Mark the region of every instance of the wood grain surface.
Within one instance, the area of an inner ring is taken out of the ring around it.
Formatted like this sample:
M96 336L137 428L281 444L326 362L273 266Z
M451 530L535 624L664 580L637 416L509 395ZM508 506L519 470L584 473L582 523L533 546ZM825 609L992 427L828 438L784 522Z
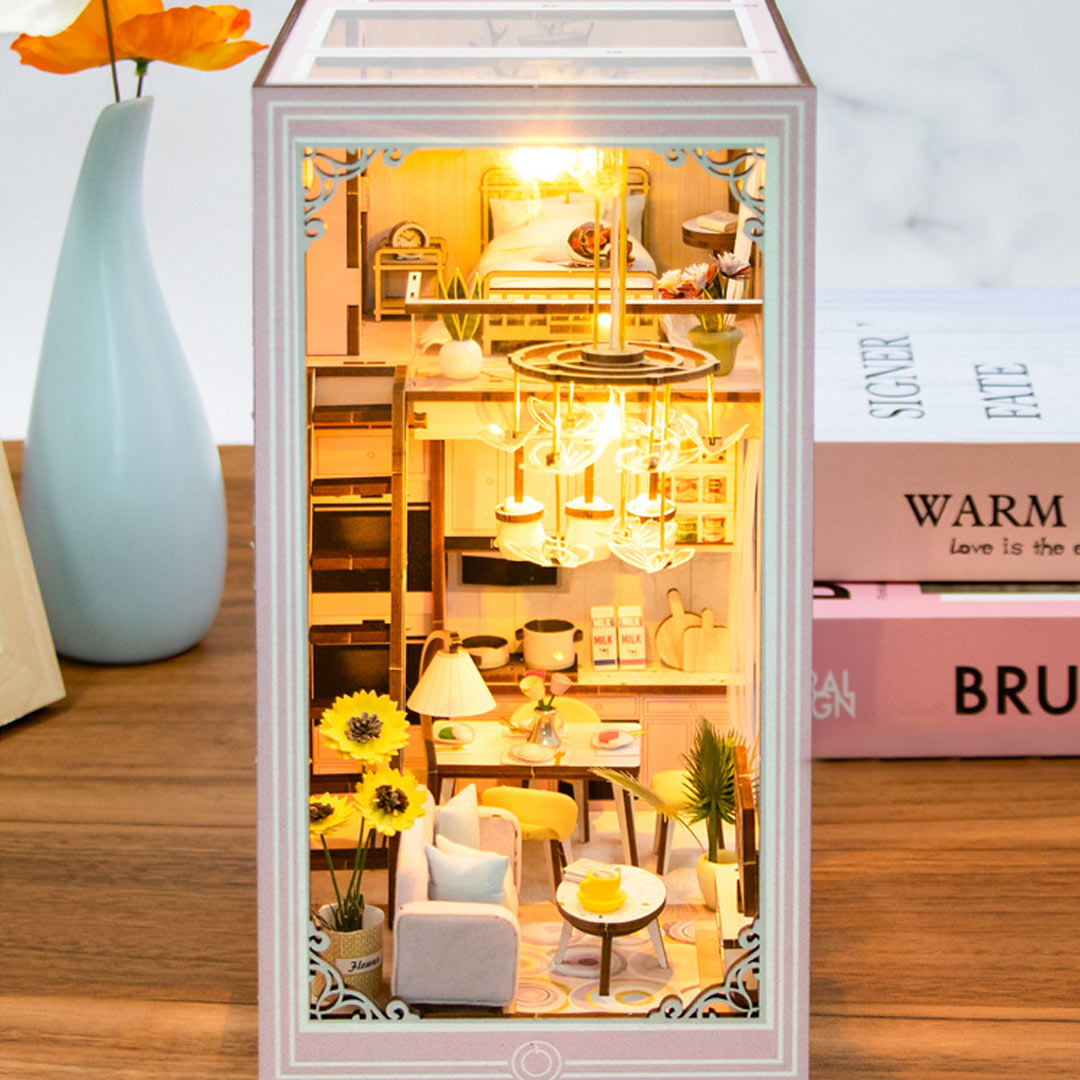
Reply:
M230 517L230 555L223 609L203 644L174 660L143 666L105 667L63 662L68 699L0 731L0 1077L36 1080L64 1078L214 1080L257 1076L254 818L254 686L250 447L223 448ZM1075 1080L1080 1073L1080 759L821 763L814 768L811 1063L814 1080L983 1080L989 1078ZM6 446L14 475L20 472L19 446Z

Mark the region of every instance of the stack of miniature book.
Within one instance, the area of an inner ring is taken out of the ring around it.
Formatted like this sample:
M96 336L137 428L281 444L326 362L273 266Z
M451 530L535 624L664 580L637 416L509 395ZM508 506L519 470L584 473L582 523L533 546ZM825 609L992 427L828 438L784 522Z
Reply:
M1080 290L867 290L819 293L815 359L814 754L820 757L1076 754L1080 747Z

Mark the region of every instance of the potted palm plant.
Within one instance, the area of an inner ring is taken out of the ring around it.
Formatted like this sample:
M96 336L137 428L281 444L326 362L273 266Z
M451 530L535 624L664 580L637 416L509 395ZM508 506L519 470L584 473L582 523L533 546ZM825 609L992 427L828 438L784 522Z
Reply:
M708 908L716 908L716 889L715 866L735 861L735 854L726 850L724 843L723 822L733 824L735 820L735 772L734 751L738 740L734 734L719 735L705 719L700 718L691 749L682 759L686 768L684 786L688 799L685 812L691 824L705 821L708 849L698 858L697 869L698 882Z
M741 742L739 734L731 732L721 735L703 718L699 719L692 746L681 759L685 767L684 783L685 802L678 806L667 803L650 788L629 774L619 770L596 768L590 770L596 775L626 790L652 807L660 814L681 824L701 843L692 826L700 822L705 822L707 839L697 865L698 880L707 908L716 908L715 866L736 861L736 854L725 849L723 824L735 822L735 748Z

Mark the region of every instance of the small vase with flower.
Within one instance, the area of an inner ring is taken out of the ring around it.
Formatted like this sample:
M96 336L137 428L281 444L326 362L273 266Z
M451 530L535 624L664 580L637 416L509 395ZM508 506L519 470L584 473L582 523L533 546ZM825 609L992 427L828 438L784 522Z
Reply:
M721 252L712 256L709 261L666 272L658 281L657 286L660 296L666 299L707 299L722 300L735 298L735 283L744 281L751 272L750 264L729 252ZM718 375L729 375L734 368L738 347L744 334L736 325L736 315L727 313L695 315L699 323L689 329L687 336L692 346L714 356L719 362Z
M560 724L555 699L565 694L573 684L572 679L560 672L552 673L549 683L545 683L545 671L531 670L519 681L519 687L526 696L535 702L533 713L533 721L526 741L557 749L562 744L558 731Z

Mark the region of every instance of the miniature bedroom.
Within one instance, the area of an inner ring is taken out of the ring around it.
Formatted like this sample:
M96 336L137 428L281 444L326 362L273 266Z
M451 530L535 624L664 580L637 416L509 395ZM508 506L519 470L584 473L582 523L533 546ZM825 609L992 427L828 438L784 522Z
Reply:
M761 471L763 254L752 238L764 204L765 153L753 148L663 152L605 147L527 146L402 152L312 148L304 151L308 609L311 901L315 945L313 1016L343 1016L392 999L425 1016L649 1015L673 999L718 1017L754 1014L757 1000L754 923L758 901L758 519Z

